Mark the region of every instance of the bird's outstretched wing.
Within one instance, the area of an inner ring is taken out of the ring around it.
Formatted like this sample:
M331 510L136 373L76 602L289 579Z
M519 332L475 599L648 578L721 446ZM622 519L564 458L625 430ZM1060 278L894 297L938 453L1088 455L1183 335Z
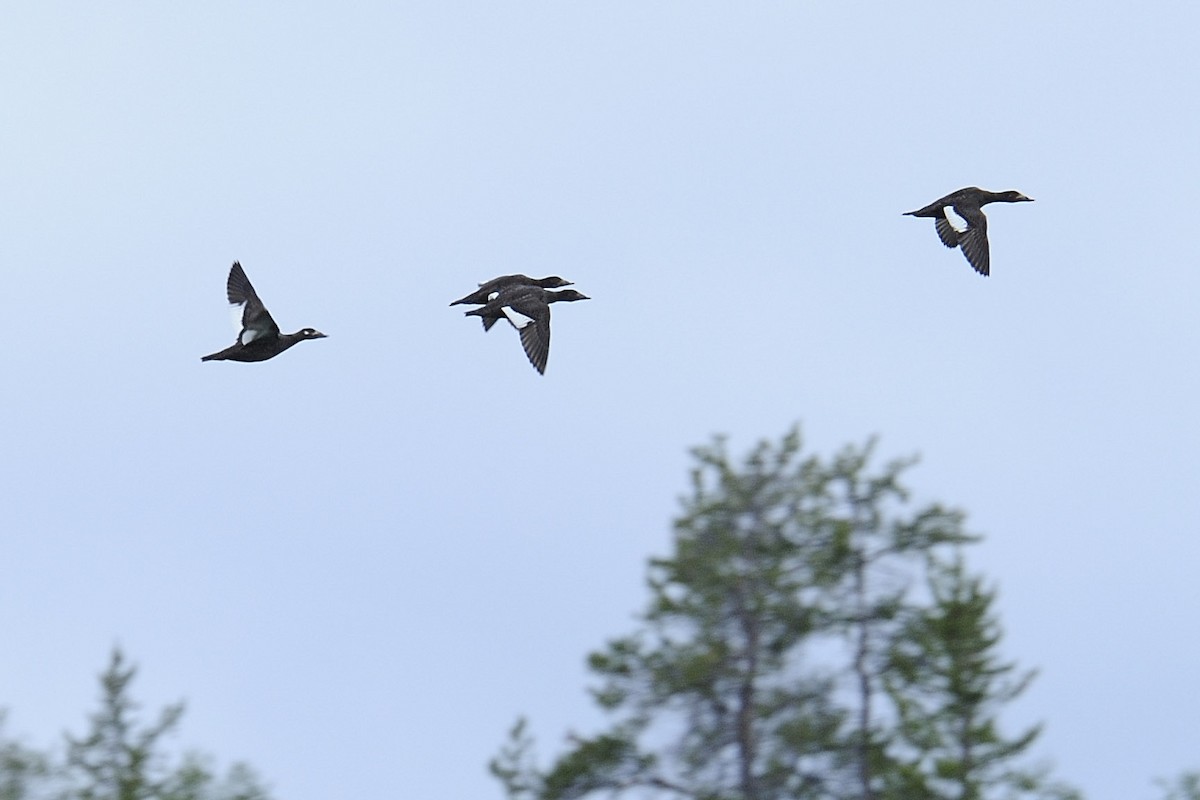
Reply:
M520 329L520 339L525 352L530 362L540 374L544 374L547 365L550 340L550 312L548 308L544 308L527 324Z
M990 255L987 234L987 219L981 211L976 211L964 215L969 225L966 231L958 233L958 239L960 247L968 263L980 274L986 276L990 275Z
M940 216L935 218L935 227L940 240L946 247L953 248L957 246L959 242L959 232L944 217Z
M239 262L234 261L227 282L227 298L232 305L241 307L241 318L238 342L244 346L258 339L280 336L280 329L263 304L247 277Z

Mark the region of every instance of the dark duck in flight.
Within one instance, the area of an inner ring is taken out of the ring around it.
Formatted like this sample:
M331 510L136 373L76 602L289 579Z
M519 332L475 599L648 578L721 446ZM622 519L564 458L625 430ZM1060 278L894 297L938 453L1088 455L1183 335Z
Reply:
M501 276L479 284L479 288L466 296L450 303L451 306L459 304L485 304L494 299L501 290L518 286L537 287L547 289L554 289L572 285L572 282L557 276L552 276L536 279L520 274ZM485 331L490 329L500 317L496 316L483 316L482 320Z
M575 290L551 291L536 285L525 285L518 283L503 287L481 307L464 313L468 316L480 316L486 331L499 320L506 319L519 331L521 343L530 362L539 373L544 374L547 364L550 341L550 304L562 301L574 301L591 299ZM559 278L541 280L562 281Z
M936 231L942 243L949 248L960 247L969 264L982 276L990 275L990 258L987 234L987 220L981 209L983 205L995 202L1029 202L1033 200L1017 191L992 192L973 187L967 187L952 193L918 210L904 213L915 217L934 218Z
M325 338L325 334L309 327L290 334L282 334L278 326L262 303L239 263L234 261L227 280L227 298L232 305L241 307L240 327L235 320L235 326L240 328L236 344L219 352L202 357L201 361L224 360L255 362L270 359L303 340Z

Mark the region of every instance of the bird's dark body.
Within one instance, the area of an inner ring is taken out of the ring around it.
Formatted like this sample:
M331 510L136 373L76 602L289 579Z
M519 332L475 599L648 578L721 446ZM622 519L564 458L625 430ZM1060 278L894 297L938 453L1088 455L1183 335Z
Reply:
M1016 191L992 192L975 187L966 187L943 197L920 209L904 214L935 220L935 228L940 241L948 248L959 247L970 265L980 274L986 276L990 274L990 250L987 237L987 220L981 209L983 205L994 202L1024 202L1033 200ZM966 223L965 229L960 230L953 225L947 213L948 207Z
M464 297L450 303L451 306L459 304L484 304L488 303L492 295L502 290L515 287L526 286L553 289L572 285L572 283L557 276L550 276L543 278L535 279L522 274L500 276L480 284L478 289Z
M235 344L221 351L202 357L202 361L230 360L244 362L258 362L273 358L303 340L325 338L325 334L308 327L291 334L283 334L259 298L239 262L234 261L227 279L227 298L231 304L243 306L241 329Z
M489 329L495 322L507 318L519 332L522 345L529 361L539 373L544 374L548 358L550 339L550 303L591 299L572 289L554 292L532 285L511 285L498 292L496 297L480 307L466 312L468 316L480 316L483 320L485 329ZM505 307L531 320L523 326L516 325L504 312Z
M255 362L264 361L274 357L301 341L308 338L323 338L303 335L303 331L298 333L281 335L273 340L256 340L247 345L235 344L221 351L202 357L201 361L208 361L227 360L245 362Z

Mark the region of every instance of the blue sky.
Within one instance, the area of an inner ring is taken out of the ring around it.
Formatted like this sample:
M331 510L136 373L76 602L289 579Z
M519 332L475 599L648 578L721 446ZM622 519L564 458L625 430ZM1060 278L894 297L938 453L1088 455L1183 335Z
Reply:
M800 421L811 449L826 452L880 433L883 456L922 454L909 479L919 498L961 506L985 540L970 560L999 586L1006 654L1041 674L1011 718L1048 724L1038 751L1094 800L1156 796L1151 779L1200 766L1198 588L1197 270L1189 220L1198 179L1197 10L1187 3L1077 7L1029 2L956 8L784 3L211 3L185 8L119 1L95 8L54 2L8 7L0 31L0 259L6 279L0 520L5 567L0 585L0 703L35 744L81 728L109 649L118 642L142 668L137 691L148 707L188 699L180 743L251 762L289 800L379 796L499 797L483 766L518 713L529 713L547 756L565 731L599 724L585 694L584 654L633 625L648 555L665 553L692 446L727 432L737 452ZM486 334L447 303L491 276L563 274L594 300L556 307L548 374L530 369L511 329ZM330 335L261 365L198 362L233 341L222 290L231 261L238 258L284 331L312 325ZM993 276L984 280L936 240L932 224L900 215L964 185L1026 192L1036 203L988 207Z

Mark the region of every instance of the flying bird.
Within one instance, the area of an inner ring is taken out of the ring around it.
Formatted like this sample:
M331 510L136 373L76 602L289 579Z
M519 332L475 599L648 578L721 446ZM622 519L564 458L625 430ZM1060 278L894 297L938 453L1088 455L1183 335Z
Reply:
M501 290L512 287L521 286L528 286L552 289L573 285L572 282L557 276L534 279L522 274L513 274L498 277L480 284L478 289L464 297L450 303L451 306L459 304L485 304L496 297ZM485 331L489 330L499 317L484 316L482 320Z
M983 205L995 202L1031 202L1032 199L1016 191L992 192L974 187L967 187L952 193L918 210L904 213L915 217L934 218L936 231L942 243L949 248L960 247L969 264L982 276L990 275L990 256L987 235L987 220L981 209Z
M550 304L557 302L586 300L590 298L573 289L553 292L537 286L517 284L501 289L494 298L478 308L465 312L467 316L478 316L483 319L485 330L501 319L507 319L519 333L522 346L531 364L540 374L544 374L547 364L550 341Z
M239 262L234 261L227 280L227 296L231 305L241 307L240 325L235 319L235 326L239 331L235 344L221 351L202 357L201 361L224 360L255 362L270 359L303 340L325 338L326 335L312 328L305 328L292 334L281 334L280 329L265 307L245 274Z

